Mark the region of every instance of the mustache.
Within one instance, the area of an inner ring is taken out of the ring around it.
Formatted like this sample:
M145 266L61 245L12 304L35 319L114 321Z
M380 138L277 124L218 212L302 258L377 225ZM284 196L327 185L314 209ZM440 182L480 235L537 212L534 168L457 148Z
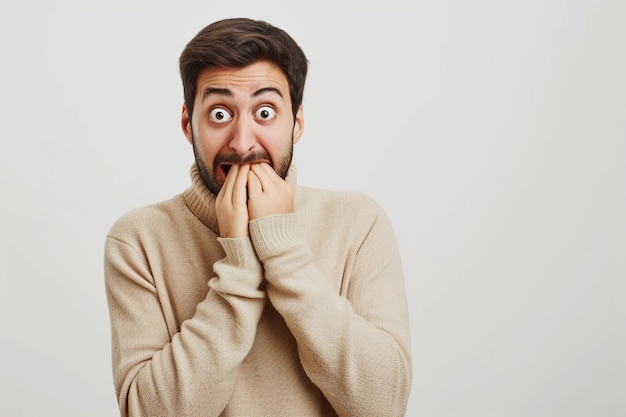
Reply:
M214 164L214 170L221 165L228 164L226 165L241 164L262 162L266 162L273 166L271 158L267 152L263 150L259 150L251 152L244 155L240 155L235 153L220 153L215 157Z

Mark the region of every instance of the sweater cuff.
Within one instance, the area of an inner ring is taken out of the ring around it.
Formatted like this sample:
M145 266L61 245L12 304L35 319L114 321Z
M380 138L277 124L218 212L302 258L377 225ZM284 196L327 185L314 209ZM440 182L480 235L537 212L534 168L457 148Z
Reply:
M249 225L250 236L257 255L262 262L274 256L280 255L288 248L292 246L296 240L296 213L275 215L262 217L251 221Z
M213 267L214 271L217 275L208 282L209 287L218 292L223 294L227 294L256 299L261 299L265 298L265 292L259 288L263 280L263 267L256 255L250 239L248 238L230 238L226 239L218 238L219 243L221 244L226 254L225 258L215 263Z
M247 237L243 238L218 238L217 240L225 251L226 259L229 264L236 265L242 268L252 270L261 269L261 264L255 253L255 251L250 238Z

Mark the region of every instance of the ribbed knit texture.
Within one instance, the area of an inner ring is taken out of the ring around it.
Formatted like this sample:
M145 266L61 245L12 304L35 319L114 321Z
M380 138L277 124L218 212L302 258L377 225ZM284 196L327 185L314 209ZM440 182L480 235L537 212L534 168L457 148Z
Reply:
M114 384L122 416L184 416L188 417L231 416L319 416L392 417L404 415L412 380L407 304L400 260L391 225L379 205L363 194L332 192L296 186L294 214L269 216L250 221L250 238L219 239L214 207L215 197L201 182L195 166L191 169L192 187L173 199L124 214L111 228L105 245L105 281L111 321ZM295 168L290 169L287 180L295 186Z

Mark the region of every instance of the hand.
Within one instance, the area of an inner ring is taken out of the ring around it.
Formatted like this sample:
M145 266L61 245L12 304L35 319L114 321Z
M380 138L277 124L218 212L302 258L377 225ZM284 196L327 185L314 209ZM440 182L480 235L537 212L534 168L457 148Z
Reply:
M247 202L247 193L246 184L250 168L250 164L240 165L233 164L230 169L222 187L216 199L216 214L220 237L225 238L233 238L246 237L249 235L248 226L249 219Z
M287 214L294 212L294 192L293 187L279 176L269 164L265 163L257 163L251 165L247 174L248 180L248 209L250 220L273 214Z

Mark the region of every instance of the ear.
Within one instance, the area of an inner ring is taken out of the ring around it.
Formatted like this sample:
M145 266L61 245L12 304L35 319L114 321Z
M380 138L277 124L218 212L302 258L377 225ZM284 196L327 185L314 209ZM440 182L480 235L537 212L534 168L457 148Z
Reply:
M183 104L181 120L181 126L184 133L190 144L193 144L192 129L191 122L191 118L188 112L187 106L184 102Z
M300 105L297 112L295 116L293 132L293 142L294 144L298 142L302 134L304 129L304 124L303 107L304 106Z

